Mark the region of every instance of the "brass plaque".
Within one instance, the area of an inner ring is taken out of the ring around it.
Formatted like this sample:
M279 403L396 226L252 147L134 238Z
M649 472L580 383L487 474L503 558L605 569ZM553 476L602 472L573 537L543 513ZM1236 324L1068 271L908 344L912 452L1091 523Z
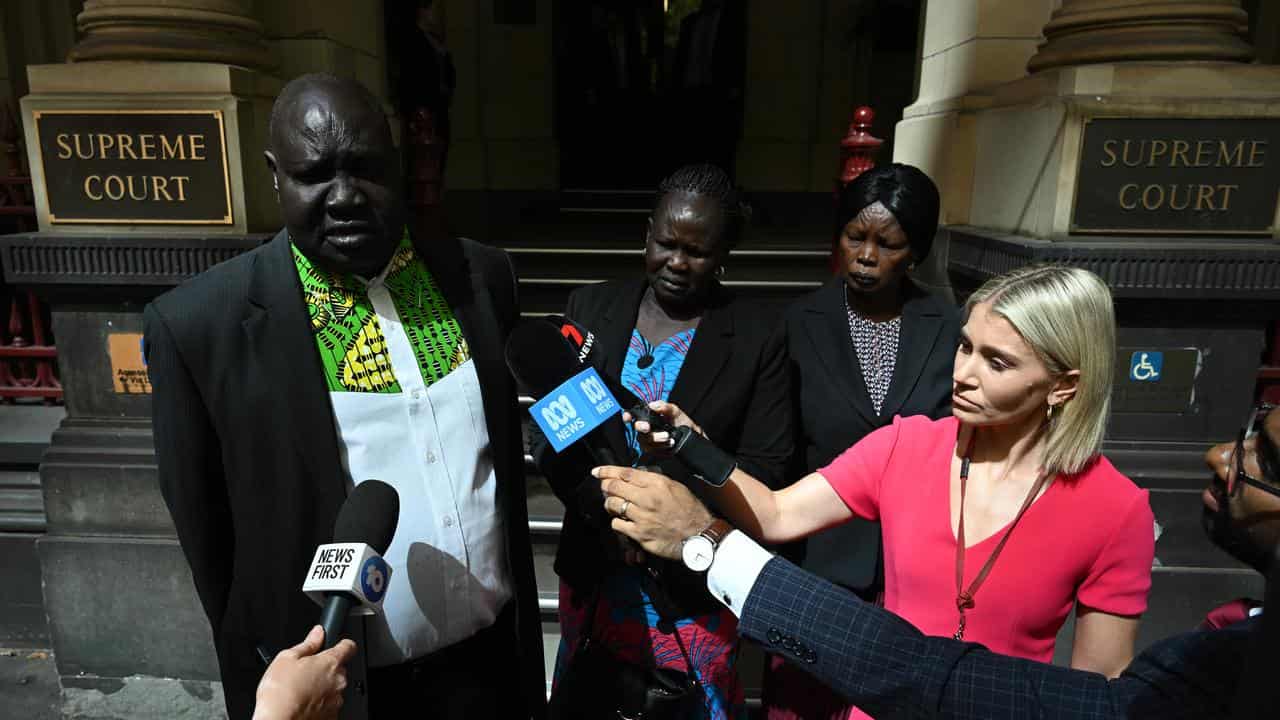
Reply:
M1093 118L1085 121L1071 226L1071 233L1146 234L1226 234L1273 235L1280 192L1280 119Z
M223 115L219 110L40 110L33 113L48 200L50 224L188 224L228 225L233 223Z

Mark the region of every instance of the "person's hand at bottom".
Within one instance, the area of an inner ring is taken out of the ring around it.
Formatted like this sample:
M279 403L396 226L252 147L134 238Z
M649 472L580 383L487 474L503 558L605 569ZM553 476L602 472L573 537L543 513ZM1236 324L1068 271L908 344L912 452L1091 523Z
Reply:
M317 624L301 643L280 652L272 661L257 688L255 711L252 720L328 720L336 717L343 704L342 692L347 687L346 664L356 653L356 644L349 639L344 639L328 650L320 652L324 639L323 630Z

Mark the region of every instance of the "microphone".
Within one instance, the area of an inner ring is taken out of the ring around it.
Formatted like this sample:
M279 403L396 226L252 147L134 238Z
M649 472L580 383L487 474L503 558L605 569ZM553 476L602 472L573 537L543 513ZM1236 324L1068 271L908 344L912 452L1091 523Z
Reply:
M651 412L646 403L615 379L597 374L590 361L600 352L594 333L564 316L551 315L522 321L510 334L507 347L507 361L515 377L537 396L550 393L587 368L605 387L600 389L616 402L620 402L635 420L646 420L655 431L667 431L671 436L673 454L694 476L715 487L723 486L736 466L734 458L688 427L675 427L660 416Z
M341 636L348 614L371 615L379 611L391 576L391 568L382 557L390 544L398 524L399 500L397 491L385 482L369 479L355 486L340 509L334 527L334 542L318 547L303 586L303 592L323 608L320 623L324 632L324 650L333 647Z
M604 421L619 411L619 406L594 370L584 371L575 351L559 334L558 330L545 320L527 319L517 324L509 334L505 352L507 364L516 380L539 401L529 411L558 454L570 444L581 442L597 465L619 465L618 460L604 433ZM585 373L578 384L582 392L572 393L573 387L563 388L571 392L558 393L569 381ZM588 429L583 415L594 414L594 425ZM580 430L572 430L580 419L583 426Z

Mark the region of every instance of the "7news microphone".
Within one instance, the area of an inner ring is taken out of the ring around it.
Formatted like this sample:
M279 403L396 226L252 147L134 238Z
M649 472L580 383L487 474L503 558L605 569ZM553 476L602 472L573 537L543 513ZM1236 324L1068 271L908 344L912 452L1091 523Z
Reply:
M370 479L355 486L340 509L334 527L334 542L318 547L303 586L303 591L323 608L320 623L324 632L324 649L331 648L340 640L348 614L370 615L380 610L391 575L391 569L382 557L393 539L398 522L399 500L397 491L385 482Z
M718 488L725 483L736 465L734 458L688 427L674 427L663 418L651 412L645 403L616 379L597 373L590 362L601 351L592 332L568 318L555 315L524 320L513 329L508 339L506 353L508 365L517 379L540 401L535 408L558 390L573 389L574 381L583 389L581 393L559 394L560 406L542 407L541 412L550 409L550 420L557 420L573 411L575 422L582 411L577 405L586 405L586 410L607 406L611 400L614 408L625 407L634 420L646 420L654 431L667 431L671 436L673 454L694 476ZM579 436L567 435L569 444L582 439L598 458L609 465L618 463L598 457L600 447L612 458L612 454L597 426L593 426ZM546 433L545 418L535 413L534 418ZM572 399L580 396L586 401L574 403ZM609 415L619 410L608 409Z

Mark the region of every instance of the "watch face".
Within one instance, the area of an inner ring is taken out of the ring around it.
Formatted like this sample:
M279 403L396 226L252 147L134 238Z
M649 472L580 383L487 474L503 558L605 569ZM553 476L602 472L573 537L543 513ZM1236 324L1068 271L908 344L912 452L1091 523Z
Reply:
M696 572L702 572L709 569L713 561L715 548L711 540L703 536L699 535L687 539L682 546L682 559L687 568Z

